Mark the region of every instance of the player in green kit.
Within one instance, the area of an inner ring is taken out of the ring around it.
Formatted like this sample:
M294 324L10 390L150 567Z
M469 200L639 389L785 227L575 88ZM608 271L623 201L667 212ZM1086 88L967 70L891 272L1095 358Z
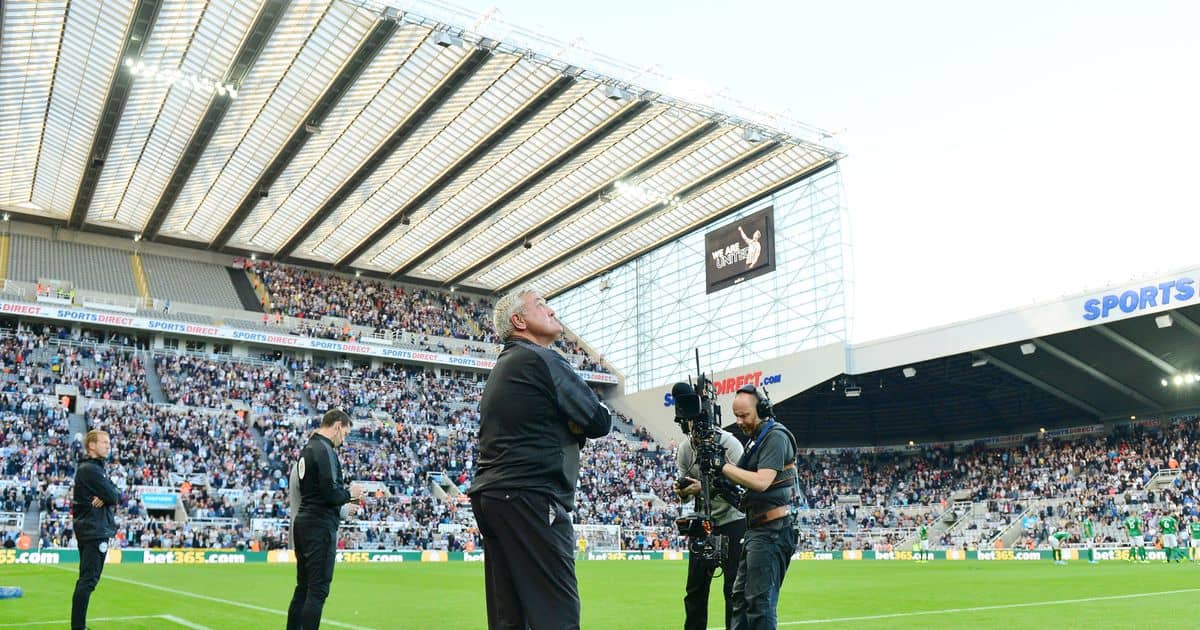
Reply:
M1049 543L1053 552L1054 563L1057 565L1065 565L1068 563L1063 559L1062 552L1062 545L1070 538L1071 534L1063 527L1051 534L1049 538Z
M1200 561L1200 551L1196 551L1200 548L1200 518L1197 517L1193 517L1190 522L1189 530L1190 534L1190 545L1192 558L1193 562Z
M1083 535L1087 548L1088 558L1088 562L1094 564L1099 563L1095 558L1094 550L1095 546L1095 526L1090 516L1086 516L1083 525Z
M1129 558L1131 562L1135 561L1148 562L1146 554L1144 536L1142 530L1143 522L1140 516L1131 511L1127 511L1127 516L1124 523L1131 546Z
M923 523L919 528L919 547L920 549L918 563L926 563L930 559L928 535L927 525Z
M1178 536L1178 521L1176 517L1168 512L1158 518L1158 525L1162 539L1162 543L1166 556L1164 563L1168 563L1177 558Z

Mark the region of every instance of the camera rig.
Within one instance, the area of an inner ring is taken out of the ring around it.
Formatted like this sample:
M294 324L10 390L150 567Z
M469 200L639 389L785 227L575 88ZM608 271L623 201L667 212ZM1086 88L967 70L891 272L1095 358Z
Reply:
M720 566L728 552L728 541L726 536L713 533L715 526L712 513L712 500L714 493L725 500L736 509L740 507L745 491L724 477L720 470L726 461L724 448L721 444L720 409L716 402L717 393L714 384L699 369L699 350L696 351L697 377L694 386L688 383L677 383L672 390L674 401L675 421L690 438L695 454L695 461L701 472L701 490L695 511L675 519L678 533L689 538L689 552L712 566Z

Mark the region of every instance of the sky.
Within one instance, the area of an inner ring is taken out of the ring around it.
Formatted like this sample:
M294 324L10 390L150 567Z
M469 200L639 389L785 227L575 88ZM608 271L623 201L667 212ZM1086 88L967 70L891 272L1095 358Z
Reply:
M1200 264L1200 156L1200 2L997 2L742 0L738 2L458 0L455 5L567 42L578 40L590 50L638 66L653 66L687 84L722 90L749 105L779 112L838 134L850 227L852 341L861 342L976 317Z

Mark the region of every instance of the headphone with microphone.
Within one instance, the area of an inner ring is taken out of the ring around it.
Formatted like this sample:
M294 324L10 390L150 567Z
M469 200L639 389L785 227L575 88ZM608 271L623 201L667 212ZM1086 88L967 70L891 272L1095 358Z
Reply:
M760 419L765 419L773 416L773 412L772 405L764 389L761 394L758 388L752 384L746 384L736 390L736 393L748 393L753 395L756 400L755 412Z

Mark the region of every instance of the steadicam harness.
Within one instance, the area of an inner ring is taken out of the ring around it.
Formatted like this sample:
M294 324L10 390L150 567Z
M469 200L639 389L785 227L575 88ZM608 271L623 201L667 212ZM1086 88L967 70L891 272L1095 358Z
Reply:
M756 413L759 418L769 418L760 429L755 437L748 445L738 463L738 467L747 468L752 457L757 451L770 431L782 431L787 437L793 449L793 453L798 452L796 440L789 430L775 420L769 398L759 392L755 385L745 385L737 390L738 393L749 393L756 397ZM798 477L795 462L788 463L768 488L768 490L788 485L793 486L788 504L778 506L761 513L749 514L748 518L751 526L761 525L791 514L791 503L795 501L797 492L795 484Z

